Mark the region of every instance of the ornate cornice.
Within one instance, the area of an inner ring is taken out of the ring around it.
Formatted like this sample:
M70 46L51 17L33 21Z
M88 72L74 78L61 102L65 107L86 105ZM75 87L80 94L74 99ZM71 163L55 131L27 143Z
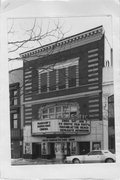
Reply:
M86 31L82 33L77 34L66 38L43 46L26 52L24 52L20 54L21 58L28 58L32 57L32 59L30 59L30 60L38 58L39 56L44 55L45 55L47 52L49 56L50 52L52 54L69 49L75 47L76 47L92 42L96 41L100 39L101 39L101 38L103 34L104 33L103 28L104 27L100 26L99 27Z

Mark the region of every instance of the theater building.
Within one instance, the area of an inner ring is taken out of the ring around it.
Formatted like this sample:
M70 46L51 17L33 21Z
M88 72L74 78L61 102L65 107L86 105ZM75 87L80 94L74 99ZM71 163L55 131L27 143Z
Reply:
M23 68L18 68L20 69L15 69L9 72L9 82L10 106L10 128L11 146L11 158L15 159L17 158L21 158L23 153L23 105L22 107L23 99L23 93L22 89L23 83Z
M21 57L24 61L23 73L24 81L24 103L23 101L24 109L24 146L23 153L26 158L35 158L39 157L46 158L53 158L58 157L59 154L66 155L81 154L85 154L94 149L108 149L108 135L105 134L106 130L105 120L103 115L103 70L108 63L111 67L111 48L106 43L104 27L100 26L95 28L66 38L61 40L20 54ZM106 54L105 48L108 49Z

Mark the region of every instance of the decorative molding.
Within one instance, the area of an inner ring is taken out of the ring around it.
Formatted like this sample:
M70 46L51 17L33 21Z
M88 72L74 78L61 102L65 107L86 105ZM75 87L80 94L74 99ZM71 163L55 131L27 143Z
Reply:
M63 51L67 49L69 49L73 47L77 47L88 43L96 41L100 39L101 39L101 38L103 34L104 33L103 28L102 26L95 28L88 31L86 31L82 33L65 38L59 41L54 42L50 44L48 44L38 48L25 52L24 52L20 54L21 58L27 58L31 57L33 58L29 60L33 60L39 57L39 55L45 55L47 53L53 52L51 53L53 54L57 52Z
M31 104L40 104L45 103L56 102L57 101L58 102L59 101L73 99L81 97L88 97L86 96L90 97L89 96L97 95L102 91L100 90L94 90L96 91L92 91L80 93L68 95L56 97L43 99L29 101L27 102L23 102L24 105Z

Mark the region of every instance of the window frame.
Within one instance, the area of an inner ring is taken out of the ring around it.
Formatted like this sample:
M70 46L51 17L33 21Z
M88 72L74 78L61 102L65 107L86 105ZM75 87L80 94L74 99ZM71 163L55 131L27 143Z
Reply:
M53 119L57 119L65 117L65 118L72 117L71 115L72 111L71 112L72 107L71 109L72 105L74 107L76 107L76 116L78 113L79 109L79 105L76 103L69 103L66 105L66 103L64 104L50 105L49 104L47 108L46 106L45 109L42 107L40 108L38 114L39 114L39 118L42 120L46 120L51 119L51 120ZM65 113L64 108L66 106L68 106L70 108L66 111L68 112L66 113ZM50 113L50 109L53 108L54 110L54 112L52 113ZM58 113L57 110L56 111L57 107L61 107L59 108L61 109ZM45 110L47 110L47 112L45 113L42 112ZM53 115L53 118L50 118L50 115ZM69 116L65 116L65 114L67 114ZM48 118L43 118L46 116Z
M67 60L63 62L57 63L53 67L52 63L51 65L43 66L43 67L38 69L38 88L39 86L38 91L38 93L41 94L51 92L63 90L77 87L79 86L79 61L80 57L75 57L77 58L74 58ZM75 65L75 84L74 86L70 86L69 83L69 69L70 67L74 67ZM56 79L55 77L56 81L56 84L55 89L51 90L50 87L50 72L53 72L51 71L56 71ZM59 74L59 70L62 70L65 69L65 86L62 88L61 89L59 83L60 78ZM46 91L42 91L41 88L42 87L41 84L41 76L43 73L47 73L47 76Z

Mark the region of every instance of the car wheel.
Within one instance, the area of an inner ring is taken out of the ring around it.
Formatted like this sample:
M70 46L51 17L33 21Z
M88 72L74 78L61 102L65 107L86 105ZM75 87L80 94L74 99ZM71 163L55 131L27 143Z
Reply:
M115 161L111 158L109 158L104 161L107 163L111 163Z
M80 160L76 158L75 159L74 158L72 162L75 164L79 164L80 162Z

